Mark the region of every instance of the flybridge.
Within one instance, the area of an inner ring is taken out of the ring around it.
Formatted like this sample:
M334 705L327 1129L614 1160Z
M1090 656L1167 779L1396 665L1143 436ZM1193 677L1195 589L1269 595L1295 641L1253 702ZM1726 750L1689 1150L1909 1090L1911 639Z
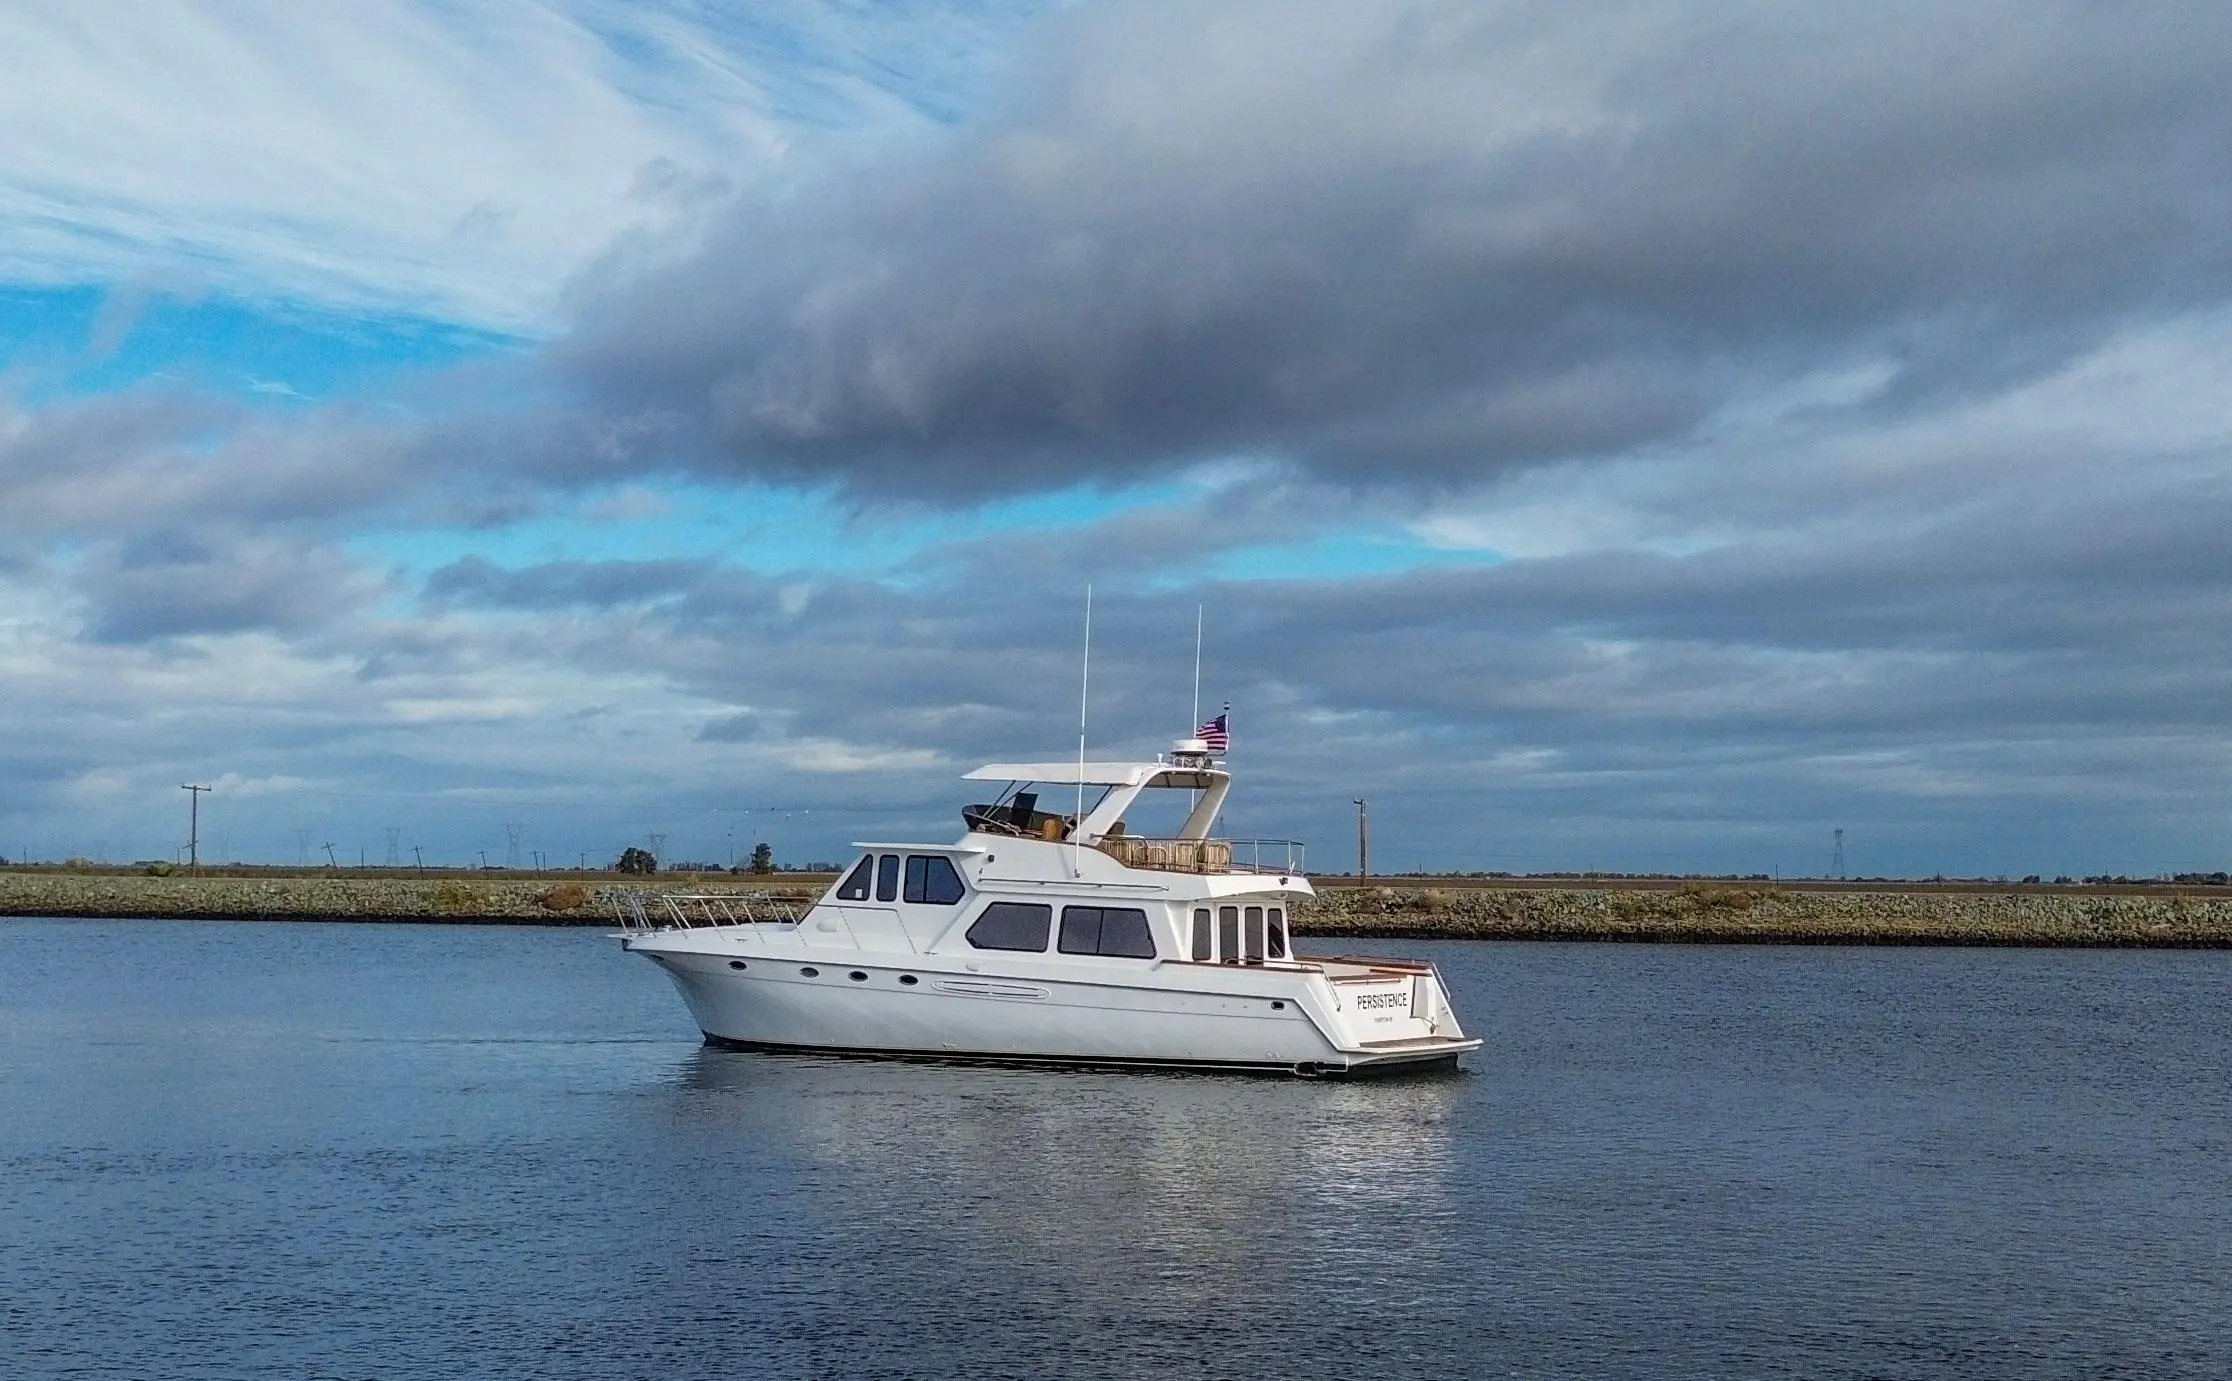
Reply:
M1214 764L1200 740L1180 740L1170 753L1154 761L994 763L965 774L965 780L1006 781L1009 786L991 803L964 808L964 819L971 832L1053 840L1094 848L1124 837L1121 821L1143 793L1153 790L1183 790L1200 794L1171 842L1205 843L1230 791L1231 775ZM1077 814L1067 816L1040 809L1039 787L1101 787L1099 794ZM1192 849L1190 871L1199 870L1204 851Z
M1303 870L1304 846L1295 840L1213 838L1210 834L1229 794L1231 775L1213 762L1201 740L1181 740L1157 761L1001 763L965 774L965 779L1005 781L1009 785L993 802L965 807L963 816L972 840L989 836L1062 843L1095 850L1129 869L1202 874L1298 874ZM1124 825L1127 814L1145 793L1162 789L1195 793L1188 815L1174 835L1156 837L1129 833ZM1054 810L1043 809L1040 788L1100 788L1077 813L1061 813L1070 792L1060 791L1053 798Z

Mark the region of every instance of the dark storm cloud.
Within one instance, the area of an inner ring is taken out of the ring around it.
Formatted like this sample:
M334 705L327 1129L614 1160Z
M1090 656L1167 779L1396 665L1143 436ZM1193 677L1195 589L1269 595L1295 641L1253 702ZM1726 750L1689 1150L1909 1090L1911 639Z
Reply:
M360 608L371 593L364 575L335 552L236 533L191 538L175 534L97 550L76 571L76 591L88 607L87 632L101 642L130 643L198 634L218 634L257 630L297 634L327 626Z
M1008 488L1133 479L1210 455L1268 453L1345 482L1459 483L1529 459L1605 453L1684 434L1727 402L1817 370L1882 363L1882 407L2028 378L2135 316L2220 300L2232 283L2230 10L2211 4L1563 5L1417 4L1365 7L1139 4L1096 8L1061 30L1047 72L1010 110L930 151L739 202L689 253L620 253L584 282L577 330L552 355L558 368L644 444L715 467L973 502Z

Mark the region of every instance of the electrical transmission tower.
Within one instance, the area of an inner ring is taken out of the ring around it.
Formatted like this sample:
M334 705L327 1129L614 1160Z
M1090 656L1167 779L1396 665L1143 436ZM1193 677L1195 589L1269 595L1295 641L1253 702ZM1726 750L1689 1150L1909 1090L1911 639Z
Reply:
M654 859L664 862L664 848L667 834L659 832L652 832L647 835L651 853Z
M401 828L391 826L384 829L387 844L385 866L392 867L400 867L399 846Z
M313 832L305 828L298 827L295 831L298 842L298 865L308 867L309 855L309 841L313 836Z
M504 826L507 836L506 866L508 870L517 871L522 867L521 860L520 844L525 826L524 823L505 822Z
M1842 880L1845 876L1844 829L1838 828L1833 831L1834 843L1830 874L1833 879Z

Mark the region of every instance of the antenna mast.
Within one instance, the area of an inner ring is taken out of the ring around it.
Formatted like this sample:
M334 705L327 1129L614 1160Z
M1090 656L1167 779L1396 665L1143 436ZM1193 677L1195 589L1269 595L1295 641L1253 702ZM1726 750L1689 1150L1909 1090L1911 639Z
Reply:
M1202 659L1204 606L1197 603L1197 621L1196 654L1194 669L1192 718L1189 722L1187 737L1192 737L1196 728L1201 722L1199 714L1199 697Z
M1081 871L1081 833L1084 814L1083 808L1087 712L1089 693L1092 587L1088 582L1086 593L1084 627L1084 649L1081 667L1081 685L1076 813L1071 831L1073 847L1073 877Z

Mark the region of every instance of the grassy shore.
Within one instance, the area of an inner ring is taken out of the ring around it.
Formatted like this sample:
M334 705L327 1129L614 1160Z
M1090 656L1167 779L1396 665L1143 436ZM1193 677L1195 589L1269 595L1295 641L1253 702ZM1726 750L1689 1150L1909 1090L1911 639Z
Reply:
M711 892L805 897L819 893L828 879L812 875L738 876L677 874L638 879L596 874L562 877L329 873L279 873L152 877L128 872L0 871L0 914L75 917L539 924L618 927L618 899L626 893Z
M1295 913L1298 934L1425 939L1531 939L1691 942L2051 945L2059 946L2232 947L2232 894L2222 889L2042 888L1946 885L1819 886L1624 880L1616 885L1572 881L1354 886L1329 878L1316 901ZM810 898L828 884L822 875L661 875L656 877L285 873L152 877L115 871L0 870L0 915L616 926L618 899L627 892L708 891Z
M1960 944L2102 947L2232 947L2232 895L2168 891L1927 887L1874 890L1778 887L1766 884L1668 882L1656 886L1348 887L1326 889L1301 918L1301 932L1385 937L1771 943Z

